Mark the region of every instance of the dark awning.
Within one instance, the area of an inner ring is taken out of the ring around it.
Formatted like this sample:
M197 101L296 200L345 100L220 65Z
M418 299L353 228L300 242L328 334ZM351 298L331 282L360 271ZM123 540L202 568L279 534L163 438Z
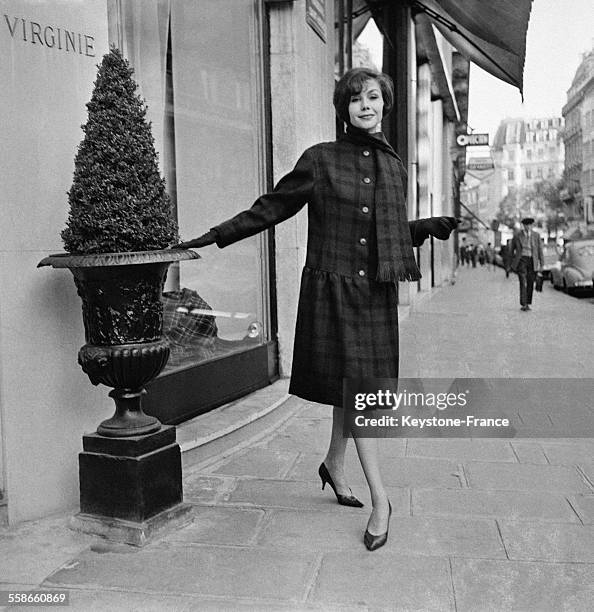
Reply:
M491 0L487 2L483 0L411 0L412 7L425 12L441 33L463 56L498 78L517 87L522 93L523 85L523 72L526 49L526 36L531 10L532 0Z
M354 15L361 15L367 8L378 24L379 29L383 32L383 7L390 4L408 5L415 11L423 11L446 39L466 58L496 77L523 90L523 73L526 49L526 37L532 4L532 0L353 0Z
M458 107L456 97L450 76L443 63L432 25L427 15L423 13L415 16L415 30L417 57L417 61L426 60L430 64L432 78L431 91L431 99L439 98L443 101L445 114L451 122L461 121L461 116Z

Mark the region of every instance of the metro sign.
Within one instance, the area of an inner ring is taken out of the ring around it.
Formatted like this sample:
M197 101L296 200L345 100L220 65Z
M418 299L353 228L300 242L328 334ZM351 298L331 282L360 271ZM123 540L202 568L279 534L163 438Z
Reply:
M458 135L456 141L459 146L474 146L489 145L489 133L474 133L472 134L462 134Z

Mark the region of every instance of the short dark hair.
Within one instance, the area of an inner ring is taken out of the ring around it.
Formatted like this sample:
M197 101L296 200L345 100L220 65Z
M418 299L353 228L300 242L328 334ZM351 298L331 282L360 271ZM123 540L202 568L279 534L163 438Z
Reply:
M352 96L360 93L363 89L365 82L371 79L376 79L379 83L384 103L383 113L386 117L393 108L394 100L394 91L393 82L390 76L370 68L360 67L356 67L346 72L336 84L334 92L333 101L337 116L343 121L349 125L350 119L348 109Z

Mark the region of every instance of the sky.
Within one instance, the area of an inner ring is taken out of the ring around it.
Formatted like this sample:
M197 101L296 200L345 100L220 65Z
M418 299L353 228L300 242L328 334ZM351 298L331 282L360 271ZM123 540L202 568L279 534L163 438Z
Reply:
M475 132L489 132L492 141L500 121L506 117L529 118L561 116L561 110L567 99L566 95L581 60L581 54L591 50L594 44L594 0L534 0L528 28L526 58L524 73L524 103L522 104L519 90L493 77L478 67L471 65L469 88L469 109L468 124Z

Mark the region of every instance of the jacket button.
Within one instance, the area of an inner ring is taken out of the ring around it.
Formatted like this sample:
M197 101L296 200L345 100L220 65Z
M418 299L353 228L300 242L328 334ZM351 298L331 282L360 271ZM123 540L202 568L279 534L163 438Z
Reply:
M367 213L369 212L369 208L367 206L363 206L361 210L362 210L363 213Z
M371 181L372 180L368 177L364 177L363 180L363 181L365 184L369 184Z
M364 150L362 155L366 157L370 155L370 151L368 150Z
M364 238L360 238L359 242L360 242L361 245L365 245L367 244L367 240Z
M366 274L364 270L359 270L358 274L360 275L358 276L364 277Z

